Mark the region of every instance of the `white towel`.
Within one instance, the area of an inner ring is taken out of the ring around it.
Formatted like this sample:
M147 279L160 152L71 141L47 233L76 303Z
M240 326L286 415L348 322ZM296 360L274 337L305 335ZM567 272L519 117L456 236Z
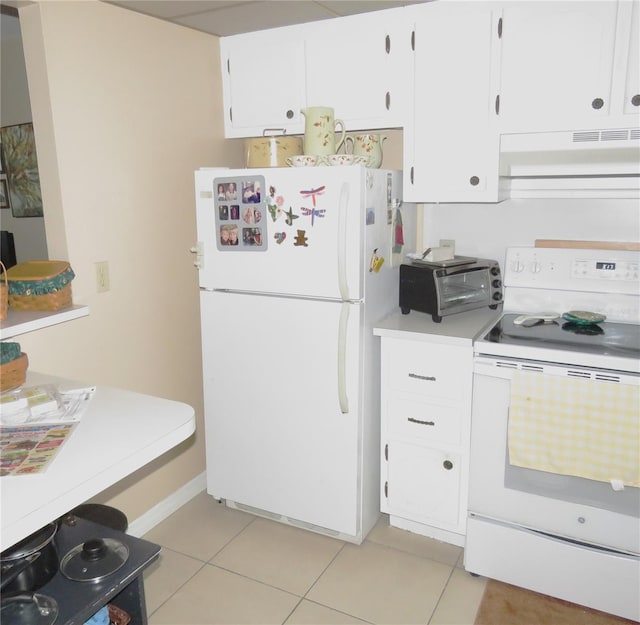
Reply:
M629 486L640 486L640 387L611 382L577 379L533 373L516 372L512 382L508 434L509 456L512 465L613 483L622 483Z

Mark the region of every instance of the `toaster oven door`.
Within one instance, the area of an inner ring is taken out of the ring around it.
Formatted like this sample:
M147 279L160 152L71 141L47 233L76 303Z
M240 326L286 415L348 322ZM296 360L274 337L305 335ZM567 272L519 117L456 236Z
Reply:
M436 284L438 295L439 308L442 314L448 314L492 304L491 291L491 283L489 271L486 267L475 269L460 270L438 276L436 280Z

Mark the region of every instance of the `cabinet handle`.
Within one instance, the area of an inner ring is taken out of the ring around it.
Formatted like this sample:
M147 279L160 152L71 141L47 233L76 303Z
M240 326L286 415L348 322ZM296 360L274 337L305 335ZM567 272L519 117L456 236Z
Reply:
M390 92L386 92L385 101L385 105L387 110L390 110Z
M385 444L385 452L384 450L385 461L388 461L388 444Z
M385 40L385 49L387 54L391 53L390 52L391 47L390 36L388 35L386 35Z
M443 462L443 466L445 470L450 470L453 468L453 464L450 460L446 460Z
M411 36L411 47L412 51L415 51L415 31L412 31Z
M604 105L604 100L601 98L595 98L592 102L592 108L596 110L597 110L601 109Z
M425 376L414 373L410 373L409 372L408 377L415 379L423 380L428 381L435 381L437 380L435 376Z
M635 94L631 99L631 104L636 107L639 106L640 106L640 94Z
M414 168L413 165L410 169L410 181L412 185L414 182Z
M287 119L291 119L294 117L294 113L293 110L289 109L288 111L287 109L286 115Z
M480 180L478 176L472 176L470 179L470 183L472 186L476 186L479 184Z
M435 422L433 421L426 421L417 419L412 417L408 417L407 419L409 422L418 424L422 425L435 426Z
M264 137L278 136L286 134L286 128L265 128L262 133Z
M229 111L229 118L232 123L233 120L232 109L230 106Z
M500 95L498 94L495 99L495 111L496 115L499 115L500 109Z
M498 21L498 29L497 27L498 37L501 38L502 37L503 23L503 19L501 16Z

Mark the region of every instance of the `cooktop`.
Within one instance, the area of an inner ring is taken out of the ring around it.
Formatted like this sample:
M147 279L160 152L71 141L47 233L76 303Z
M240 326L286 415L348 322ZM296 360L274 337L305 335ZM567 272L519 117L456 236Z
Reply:
M561 319L528 327L514 324L514 320L521 315L515 314L505 314L481 340L493 343L514 346L544 348L590 353L605 356L614 356L628 358L640 358L640 325L629 323L605 322L590 325L578 324Z

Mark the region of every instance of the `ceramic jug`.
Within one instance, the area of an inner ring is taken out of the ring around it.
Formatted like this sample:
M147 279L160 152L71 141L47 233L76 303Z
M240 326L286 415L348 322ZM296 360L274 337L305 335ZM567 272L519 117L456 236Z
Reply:
M289 136L270 136L272 137L250 138L245 140L245 167L250 168L275 167L285 167L287 164L287 158L302 153L303 143L301 137Z
M355 156L363 156L368 157L368 162L367 166L371 168L380 168L383 159L382 146L387 137L385 135L370 134L350 136L345 139L345 148L348 152L351 146L350 152Z
M325 156L335 154L343 144L345 139L345 126L342 120L334 118L334 110L329 107L309 107L300 111L305 117L304 152L307 155ZM336 145L336 131L337 127L341 127L340 137Z

